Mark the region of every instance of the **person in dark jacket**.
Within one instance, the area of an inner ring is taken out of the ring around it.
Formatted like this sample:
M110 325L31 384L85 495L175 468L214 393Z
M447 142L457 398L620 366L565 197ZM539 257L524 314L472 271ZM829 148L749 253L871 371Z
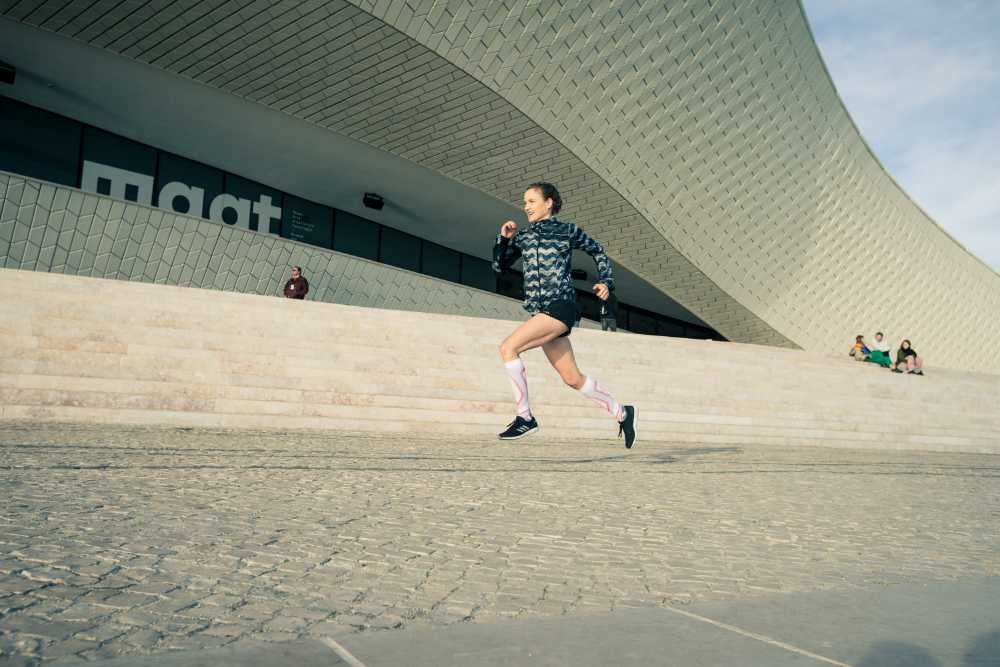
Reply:
M893 371L899 373L908 373L912 374L923 375L923 360L912 347L911 343L907 338L901 342L900 347L897 351L896 362L892 367Z
M602 301L600 308L600 312L601 326L603 331L608 331L617 332L617 323L618 303L613 289L609 294L606 300Z
M288 298L297 299L304 299L309 290L309 286L308 282L301 274L301 266L293 266L291 273L291 277L286 283L284 289L284 296Z
M571 259L574 248L582 250L594 258L600 279L592 288L602 301L606 301L614 287L611 264L601 245L574 224L558 220L555 216L561 210L562 200L555 186L544 181L530 184L524 195L524 209L529 225L520 231L516 222L508 221L502 225L493 250L493 270L498 273L506 273L519 258L523 260L524 307L532 315L501 343L499 350L513 389L518 415L498 437L505 440L519 439L538 430L538 424L530 409L525 368L519 354L539 346L566 384L599 404L618 421L620 436L624 435L626 448L632 449L636 440L636 411L633 405L621 405L594 378L583 375L577 366L568 336L580 313L571 275Z

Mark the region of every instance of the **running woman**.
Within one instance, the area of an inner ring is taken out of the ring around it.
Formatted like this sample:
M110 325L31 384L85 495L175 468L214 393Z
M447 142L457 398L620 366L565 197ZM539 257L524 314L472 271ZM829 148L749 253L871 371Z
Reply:
M498 273L505 273L519 257L523 259L525 300L524 307L532 316L502 342L499 350L512 386L518 415L499 436L503 441L522 438L538 430L538 424L531 411L525 367L519 355L530 349L541 347L547 358L566 384L596 402L619 423L619 437L624 435L626 448L631 449L636 441L636 409L630 405L620 405L595 378L584 376L577 366L568 336L580 313L571 276L571 258L573 249L583 250L595 260L600 279L592 288L601 300L606 300L614 288L611 264L601 245L587 235L576 224L559 221L555 216L561 209L562 201L556 186L544 181L530 184L524 195L524 209L529 225L521 231L513 220L502 225L493 250L493 270Z

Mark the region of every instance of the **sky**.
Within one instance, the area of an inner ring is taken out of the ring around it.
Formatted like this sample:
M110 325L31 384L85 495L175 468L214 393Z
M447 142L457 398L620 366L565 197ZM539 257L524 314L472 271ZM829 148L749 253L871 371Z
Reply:
M953 237L995 270L1000 272L1000 0L803 0L809 22L837 90L864 138L885 167L912 199Z

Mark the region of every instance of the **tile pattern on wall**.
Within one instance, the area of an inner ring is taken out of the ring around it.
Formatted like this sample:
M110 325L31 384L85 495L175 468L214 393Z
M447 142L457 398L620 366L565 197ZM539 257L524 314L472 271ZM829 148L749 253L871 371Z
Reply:
M292 265L301 265L311 288L306 299L350 305L517 320L527 318L519 302L509 298L356 257L265 234L83 192L79 190L0 172L0 267L280 296Z

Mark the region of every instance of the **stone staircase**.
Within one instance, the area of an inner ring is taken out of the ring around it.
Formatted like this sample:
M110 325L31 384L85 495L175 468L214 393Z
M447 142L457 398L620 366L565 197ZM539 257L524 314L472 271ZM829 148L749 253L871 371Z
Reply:
M0 418L242 428L386 431L480 437L497 433L513 416L513 403L496 347L513 326L510 321L356 307L198 289L3 269L0 276ZM599 378L619 399L639 406L640 442L801 445L1000 453L1000 376L936 369L930 358L926 377L899 375L846 357L748 345L577 329L572 338L581 370ZM595 405L564 385L537 349L525 355L533 404L543 431L532 440L581 439L614 442L617 425Z

